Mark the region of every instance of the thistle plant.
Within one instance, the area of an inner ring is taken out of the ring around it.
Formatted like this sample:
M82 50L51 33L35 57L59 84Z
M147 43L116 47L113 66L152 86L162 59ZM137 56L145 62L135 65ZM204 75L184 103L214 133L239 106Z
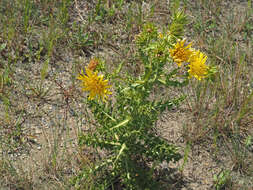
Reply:
M181 87L188 85L188 81L193 77L200 80L208 77L210 67L206 65L207 56L203 53L192 48L192 43L185 44L187 39L182 39L182 30L186 22L186 16L181 12L174 17L168 30L163 33L159 32L157 27L151 23L145 24L141 33L136 36L137 55L139 60L142 64L142 71L137 77L132 75L130 72L125 75L121 74L122 64L112 73L99 69L99 63L94 65L94 61L83 71L78 78L81 82L83 90L89 93L89 97L87 103L91 111L96 122L95 130L90 133L81 135L79 139L79 144L90 146L96 149L98 148L106 153L101 162L89 171L85 171L82 176L83 178L89 174L96 174L100 172L105 172L106 176L97 184L98 189L106 189L116 181L120 182L125 189L159 189L156 182L153 179L153 172L158 165L163 162L176 162L180 160L181 156L178 152L178 147L169 143L154 132L159 118L165 111L177 106L184 100L184 96L176 97L167 97L168 86ZM105 72L105 80L101 72ZM166 92L163 96L159 91ZM176 25L180 30L175 29Z

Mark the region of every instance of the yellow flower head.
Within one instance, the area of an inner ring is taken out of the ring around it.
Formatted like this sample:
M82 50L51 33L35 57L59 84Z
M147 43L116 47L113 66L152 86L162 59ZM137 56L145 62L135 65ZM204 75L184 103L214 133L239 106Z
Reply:
M169 48L170 55L173 59L178 65L180 67L183 62L187 62L190 57L192 53L191 47L192 43L189 43L185 48L184 44L186 40L185 39L183 40L179 40L175 46L174 48L170 49Z
M162 33L158 33L158 37L161 39L163 39L164 35Z
M189 74L189 78L195 77L196 79L201 80L201 79L206 77L207 76L209 67L206 64L205 66L206 59L207 61L207 56L201 52L199 51L194 51L192 55L189 60L190 64L189 63L189 68L188 72Z
M98 76L97 70L96 72L94 72L87 67L85 68L86 74L84 74L83 70L82 70L80 75L76 78L82 81L82 90L84 91L88 91L89 93L89 100L93 100L96 96L100 101L101 98L104 102L107 99L109 94L111 94L111 92L107 89L111 87L112 86L108 84L108 80L103 80L103 75Z

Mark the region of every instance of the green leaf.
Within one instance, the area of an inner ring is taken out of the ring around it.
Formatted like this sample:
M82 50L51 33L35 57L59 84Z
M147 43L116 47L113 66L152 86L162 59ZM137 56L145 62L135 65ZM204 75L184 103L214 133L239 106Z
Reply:
M48 73L48 71L49 59L47 59L43 64L41 70L41 79L43 82Z
M0 48L0 52L6 48L7 44L6 43L2 43L4 44L1 44Z
M246 139L245 143L246 147L248 147L253 143L252 140L252 136L249 135Z
M122 61L119 65L117 69L114 71L114 75L119 75L117 74L121 71L123 64L126 62Z
M109 129L112 130L113 130L122 126L126 125L131 119L129 116L128 118L121 122L115 126Z
M119 158L122 153L123 153L124 149L126 149L126 147L125 143L123 144L122 145L118 155L117 156L113 164L115 164Z

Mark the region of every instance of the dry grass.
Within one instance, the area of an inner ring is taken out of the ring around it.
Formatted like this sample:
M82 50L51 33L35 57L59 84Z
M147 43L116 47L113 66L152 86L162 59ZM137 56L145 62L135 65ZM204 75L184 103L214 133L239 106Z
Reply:
M172 7L181 7L189 16L189 23L186 29L186 36L195 42L195 46L208 53L208 63L217 65L219 71L212 80L199 83L193 80L188 88L178 89L174 92L187 94L187 99L181 107L165 116L166 123L162 118L160 128L164 137L181 146L185 157L177 167L182 169L180 180L171 178L167 181L169 189L253 189L253 182L253 69L253 6L251 1L201 0L190 1L186 0L182 1L150 0L151 1L135 0L131 1L109 0L102 1L96 0L87 1L53 0L1 0L0 5L0 152L0 189L96 189L94 179L90 178L85 181L80 177L83 170L91 167L97 156L91 153L84 147L78 147L77 142L78 134L87 130L94 122L83 102L84 96L77 83L76 78L81 69L94 57L99 57L106 63L106 67L113 69L119 64L124 62L127 69L136 73L140 72L135 54L134 38L140 31L143 24L147 22L155 22L161 30L165 29L171 14ZM212 178L217 175L216 179Z

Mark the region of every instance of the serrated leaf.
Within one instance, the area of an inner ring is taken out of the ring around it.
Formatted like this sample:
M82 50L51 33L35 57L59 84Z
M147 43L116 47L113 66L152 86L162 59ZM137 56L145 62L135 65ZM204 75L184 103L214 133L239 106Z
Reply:
M7 44L6 43L2 43L4 44L1 44L0 49L0 51L4 50L6 48Z

